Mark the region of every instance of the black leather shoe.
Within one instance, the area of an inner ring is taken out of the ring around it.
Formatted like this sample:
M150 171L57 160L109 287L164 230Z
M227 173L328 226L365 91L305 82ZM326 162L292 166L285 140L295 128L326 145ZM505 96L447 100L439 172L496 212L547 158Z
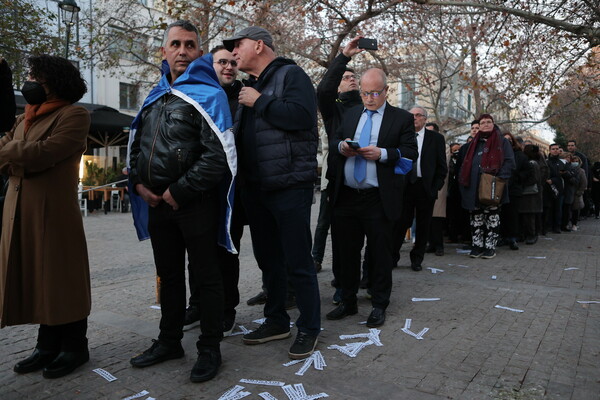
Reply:
M373 328L378 327L383 325L386 319L385 310L384 310L380 308L373 308L373 309L369 316L367 320L366 326L370 328Z
M531 245L536 243L538 239L538 237L536 236L531 236L533 237L528 237L525 242L527 245Z
M176 346L168 346L158 340L153 340L153 345L148 349L136 357L131 358L130 362L132 366L139 368L147 367L167 360L184 357L184 351L180 343Z
M420 271L422 270L422 266L419 264L411 264L411 269L414 271Z
M203 349L198 351L198 358L192 369L190 376L191 382L199 383L213 379L216 375L221 364L221 354L219 349Z
M40 370L48 365L59 355L59 351L50 351L42 350L35 348L32 354L27 358L17 363L13 368L16 373L23 374L32 372Z
M43 370L43 377L49 379L59 378L69 374L75 370L75 369L89 361L89 353L87 349L85 351L77 352L60 352L58 356L47 366Z
M194 305L190 305L186 310L184 321L184 326L189 327L191 327L191 325L195 325L199 324L200 318L200 309L199 307Z
M509 246L511 250L519 250L519 248L516 242L514 241L512 242L510 242Z
M351 315L357 314L358 310L356 304L352 305L348 305L342 302L340 305L325 315L328 320L339 320Z
M444 249L436 249L435 251L435 255L438 256L444 256Z
M247 305L251 306L256 305L265 304L267 300L267 294L263 291L260 292L260 293L251 298L247 301Z
M369 281L368 276L363 276L360 281L359 284L359 288L362 289L367 289L369 285Z

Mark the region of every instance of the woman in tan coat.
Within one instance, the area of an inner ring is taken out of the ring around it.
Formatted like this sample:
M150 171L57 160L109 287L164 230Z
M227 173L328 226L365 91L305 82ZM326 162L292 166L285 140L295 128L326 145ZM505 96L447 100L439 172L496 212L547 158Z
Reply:
M81 215L77 199L78 172L81 155L85 150L90 121L89 113L82 107L71 105L81 98L86 91L86 86L78 70L66 59L44 55L29 58L29 79L21 90L28 104L10 132L0 140L0 173L8 175L9 179L5 201L0 244L0 326L35 323L40 325L36 348L31 356L15 365L15 373L27 373L42 369L44 378L58 378L71 372L89 360L86 334L91 302L88 257Z

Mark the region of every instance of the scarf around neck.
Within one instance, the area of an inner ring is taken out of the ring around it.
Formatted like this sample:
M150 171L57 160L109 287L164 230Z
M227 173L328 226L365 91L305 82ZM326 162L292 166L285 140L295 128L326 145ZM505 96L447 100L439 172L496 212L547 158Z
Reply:
M481 167L482 171L496 176L501 169L504 158L504 152L502 146L502 138L498 129L495 126L492 132L485 132L479 131L471 142L467 151L461 170L459 182L462 186L467 187L470 185L470 177L475 151L480 140L485 140L481 162Z
M42 116L50 113L62 107L70 104L71 103L65 100L55 99L57 100L49 100L41 104L32 105L28 104L25 107L24 134L26 134L31 126L38 118Z

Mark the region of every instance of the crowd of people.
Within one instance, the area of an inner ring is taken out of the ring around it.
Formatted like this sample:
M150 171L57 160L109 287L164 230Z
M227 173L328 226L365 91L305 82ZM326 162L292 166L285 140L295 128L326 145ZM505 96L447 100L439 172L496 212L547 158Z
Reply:
M384 325L392 291L392 270L398 265L407 230L414 224L414 244L407 260L413 272L421 271L427 253L444 256L444 231L449 241L465 243L472 258L495 258L497 245L505 244L516 251L519 243L534 244L540 234L576 230L581 217L600 210L600 162L591 166L572 140L566 152L553 143L547 160L539 147L501 130L490 113L471 123L471 135L466 144L447 144L436 123L428 122L427 108L415 104L409 111L389 105L387 76L382 69L370 68L360 75L347 65L360 52L359 37L353 38L331 64L315 91L308 76L293 60L277 56L275 42L267 30L254 26L241 29L203 57L197 27L183 19L169 25L164 33L162 78L149 94L132 125L129 147L129 178L131 205L140 237L149 237L160 283L161 316L158 337L148 349L130 359L132 367L143 368L183 356L183 327L199 322L202 328L196 344L198 357L190 373L191 382L204 382L216 377L221 364L220 340L234 329L239 300L239 254L244 225L249 225L253 252L262 274L262 291L247 304L264 304L264 322L254 331L243 334L243 344L256 345L291 337L289 308L298 307L297 334L287 354L292 359L305 359L315 351L321 326L321 298L317 276L322 267L330 229L335 308L326 313L327 320L340 320L358 312L358 288L366 288L372 304L366 324L370 329ZM91 301L88 260L79 207L76 202L77 170L89 124L89 113L74 104L85 94L85 83L73 65L60 57L31 57L29 79L21 91L29 105L0 143L0 167L9 179L1 241L0 310L1 326L35 323L40 325L35 352L13 367L17 374L42 370L45 378L65 376L89 360L86 333ZM317 180L318 110L323 118L321 196L317 228L312 241L310 217L314 185ZM186 254L190 297L186 300ZM243 82L237 79L239 70L250 76ZM64 182L64 190L52 191L58 181ZM67 247L56 242L70 237ZM76 290L64 291L65 281ZM28 238L27 251L22 246L23 238Z
M556 142L549 145L547 157L539 146L496 128L498 134L505 138L504 154L511 154L512 160L505 160L511 166L498 176L507 180L501 207L485 207L494 214L484 226L495 227L489 246L481 243L477 222L465 215L464 210L471 210L463 197L460 182L461 173L465 171L464 162L467 149L472 147L471 143L480 135L482 125L490 125L494 123L483 116L482 120L473 120L471 134L466 145L451 144L448 181L446 234L450 243L466 243L471 250L471 257L494 258L496 246L507 246L512 250L519 250L519 243L531 245L536 243L540 235L545 235L549 232L558 234L578 230L578 221L586 217L599 214L597 198L600 197L600 188L594 168L588 169L587 157L577 150L575 140L568 140L568 150L563 150ZM600 162L593 165L600 167Z

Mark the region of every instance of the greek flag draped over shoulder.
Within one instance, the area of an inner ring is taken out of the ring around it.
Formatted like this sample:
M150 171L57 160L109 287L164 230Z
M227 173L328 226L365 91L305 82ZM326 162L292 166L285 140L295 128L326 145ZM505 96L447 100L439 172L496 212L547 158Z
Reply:
M221 197L221 211L221 220L219 231L218 243L232 253L237 254L237 250L232 243L229 230L231 223L237 165L237 160L234 137L231 129L232 123L227 97L220 85L213 67L213 57L210 53L193 61L182 75L178 77L171 87L168 79L169 65L163 60L162 71L163 75L157 86L151 90L142 107L132 123L129 139L127 164L129 167L129 155L141 116L143 110L167 93L177 96L195 107L196 109L209 124L213 131L219 139L226 155L230 174L224 178L220 185L219 190ZM148 220L148 206L141 197L136 195L129 186L133 219L139 240L149 239L149 233L147 228Z

